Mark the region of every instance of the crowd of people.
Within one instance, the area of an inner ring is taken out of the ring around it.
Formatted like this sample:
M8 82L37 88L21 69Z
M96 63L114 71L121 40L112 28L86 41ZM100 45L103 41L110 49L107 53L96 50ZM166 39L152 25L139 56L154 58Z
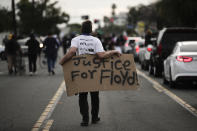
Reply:
M115 33L108 34L92 33L92 35L98 38L99 38L99 39L101 42L103 46L104 50L116 50L120 52L121 54L122 52L122 47L124 44L127 38L125 35L121 34L113 34ZM62 43L64 54L65 54L70 47L71 45L71 41L76 35L73 33L67 35L63 38Z
M77 34L73 33L68 34L63 37L62 40L55 38L50 32L45 39L42 42L44 46L47 62L48 70L49 75L55 75L55 65L57 57L58 50L61 45L63 48L63 52L65 55L71 45L71 41L75 36L76 38ZM5 52L7 57L8 67L8 71L10 75L14 73L15 74L16 74L20 71L20 67L23 66L22 59L23 55L21 50L20 45L17 41L17 39L16 35L12 34L11 34L3 41L5 45ZM29 36L29 40L27 40L25 44L28 48L28 54L27 52L28 59L29 75L36 75L37 73L37 60L41 53L40 44L35 35L35 34L31 33ZM98 38L100 40L105 51L110 50L116 50L122 53L122 49L121 49L126 40L126 37L122 34L116 34L112 33L110 34L92 33L93 36ZM19 58L21 59L16 59Z
M10 34L4 38L3 42L5 46L5 52L7 60L8 66L8 72L10 75L15 74L21 74L25 72L25 69L24 54L19 43L17 39L17 36L13 34ZM49 75L55 75L55 66L57 55L57 54L60 44L59 40L56 38L55 38L50 32L43 42L42 40L44 52L47 60L48 71ZM37 73L37 59L39 55L40 57L41 49L40 44L35 35L36 34L31 33L29 36L29 38L25 43L28 49L27 53L29 69L29 74L30 76L38 74Z

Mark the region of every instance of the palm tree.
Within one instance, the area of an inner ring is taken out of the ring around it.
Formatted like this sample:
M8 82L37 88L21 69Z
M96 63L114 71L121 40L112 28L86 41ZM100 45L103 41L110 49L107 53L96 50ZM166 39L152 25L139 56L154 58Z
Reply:
M115 3L113 3L112 6L112 15L114 18L115 14L115 10L117 7Z

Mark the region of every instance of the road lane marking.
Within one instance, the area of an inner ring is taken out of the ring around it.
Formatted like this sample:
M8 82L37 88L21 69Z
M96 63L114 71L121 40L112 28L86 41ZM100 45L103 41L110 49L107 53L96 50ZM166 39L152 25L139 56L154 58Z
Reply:
M55 120L48 120L43 130L41 131L49 131L54 121Z
M52 99L50 100L49 104L48 104L43 112L37 121L34 125L31 131L39 131L45 123L50 122L52 121L46 121L49 119L53 112L63 93L65 90L66 90L64 81L63 81L56 92Z
M195 116L197 117L197 110L189 104L179 97L173 93L169 90L162 86L161 84L149 77L144 73L137 69L137 73L146 79L154 85L152 87L158 91L158 92L166 94L168 96L179 104L184 108L194 115Z
M159 93L160 91L160 93L164 91L162 90L155 85L153 85L153 89L154 87Z

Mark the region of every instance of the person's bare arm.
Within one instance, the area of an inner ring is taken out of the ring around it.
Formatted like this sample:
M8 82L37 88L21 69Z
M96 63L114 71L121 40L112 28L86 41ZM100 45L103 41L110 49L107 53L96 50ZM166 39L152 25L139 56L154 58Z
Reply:
M102 59L103 58L108 58L114 55L120 56L121 55L119 51L114 50L110 50L112 51L100 52L96 53L98 57Z
M72 58L75 54L77 50L77 48L75 47L71 47L69 50L69 52L65 54L61 60L60 60L59 64L62 65Z

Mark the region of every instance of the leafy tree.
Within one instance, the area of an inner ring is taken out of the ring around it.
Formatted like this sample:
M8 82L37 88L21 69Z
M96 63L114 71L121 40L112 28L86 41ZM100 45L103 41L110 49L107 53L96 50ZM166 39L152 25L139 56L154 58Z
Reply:
M115 3L113 3L112 6L112 17L116 16L115 15L115 10L117 7Z
M128 25L132 26L134 29L137 25L137 22L142 21L146 23L146 28L150 28L148 27L156 23L157 19L156 5L154 4L152 4L147 6L143 5L140 5L136 7L132 7L129 9L128 16Z
M129 9L128 16L128 24L133 26L134 27L135 27L137 22L140 21L144 21L148 27L152 23L157 23L157 28L160 29L164 27L196 27L197 25L197 16L196 18L197 10L197 1L195 0L161 0L147 6L141 5L140 5L136 7L132 7Z
M137 22L139 18L139 13L137 9L137 7L133 7L129 9L128 15L128 19L127 20L129 25L136 26Z
M81 33L81 25L79 24L70 24L69 23L68 28L70 28L70 33L74 33L79 34Z
M12 20L12 12L7 10L6 8L0 7L0 18L1 16L0 25L0 32L6 31L10 31L12 28L12 22L11 24Z
M157 9L160 22L159 24L162 26L183 26L192 27L196 27L197 21L197 16L196 18L197 11L197 7L196 9L197 3L197 1L195 0L162 0L157 3Z
M17 5L18 9L19 9L18 14L18 15L20 19L19 24L21 34L22 33L27 34L33 31L39 34L45 35L49 32L56 33L60 32L59 31L57 27L57 24L66 23L68 23L69 19L69 15L64 12L62 12L60 8L55 7L55 6L58 2L57 1L52 3L50 3L50 0L43 0L31 2L28 0L20 0Z

